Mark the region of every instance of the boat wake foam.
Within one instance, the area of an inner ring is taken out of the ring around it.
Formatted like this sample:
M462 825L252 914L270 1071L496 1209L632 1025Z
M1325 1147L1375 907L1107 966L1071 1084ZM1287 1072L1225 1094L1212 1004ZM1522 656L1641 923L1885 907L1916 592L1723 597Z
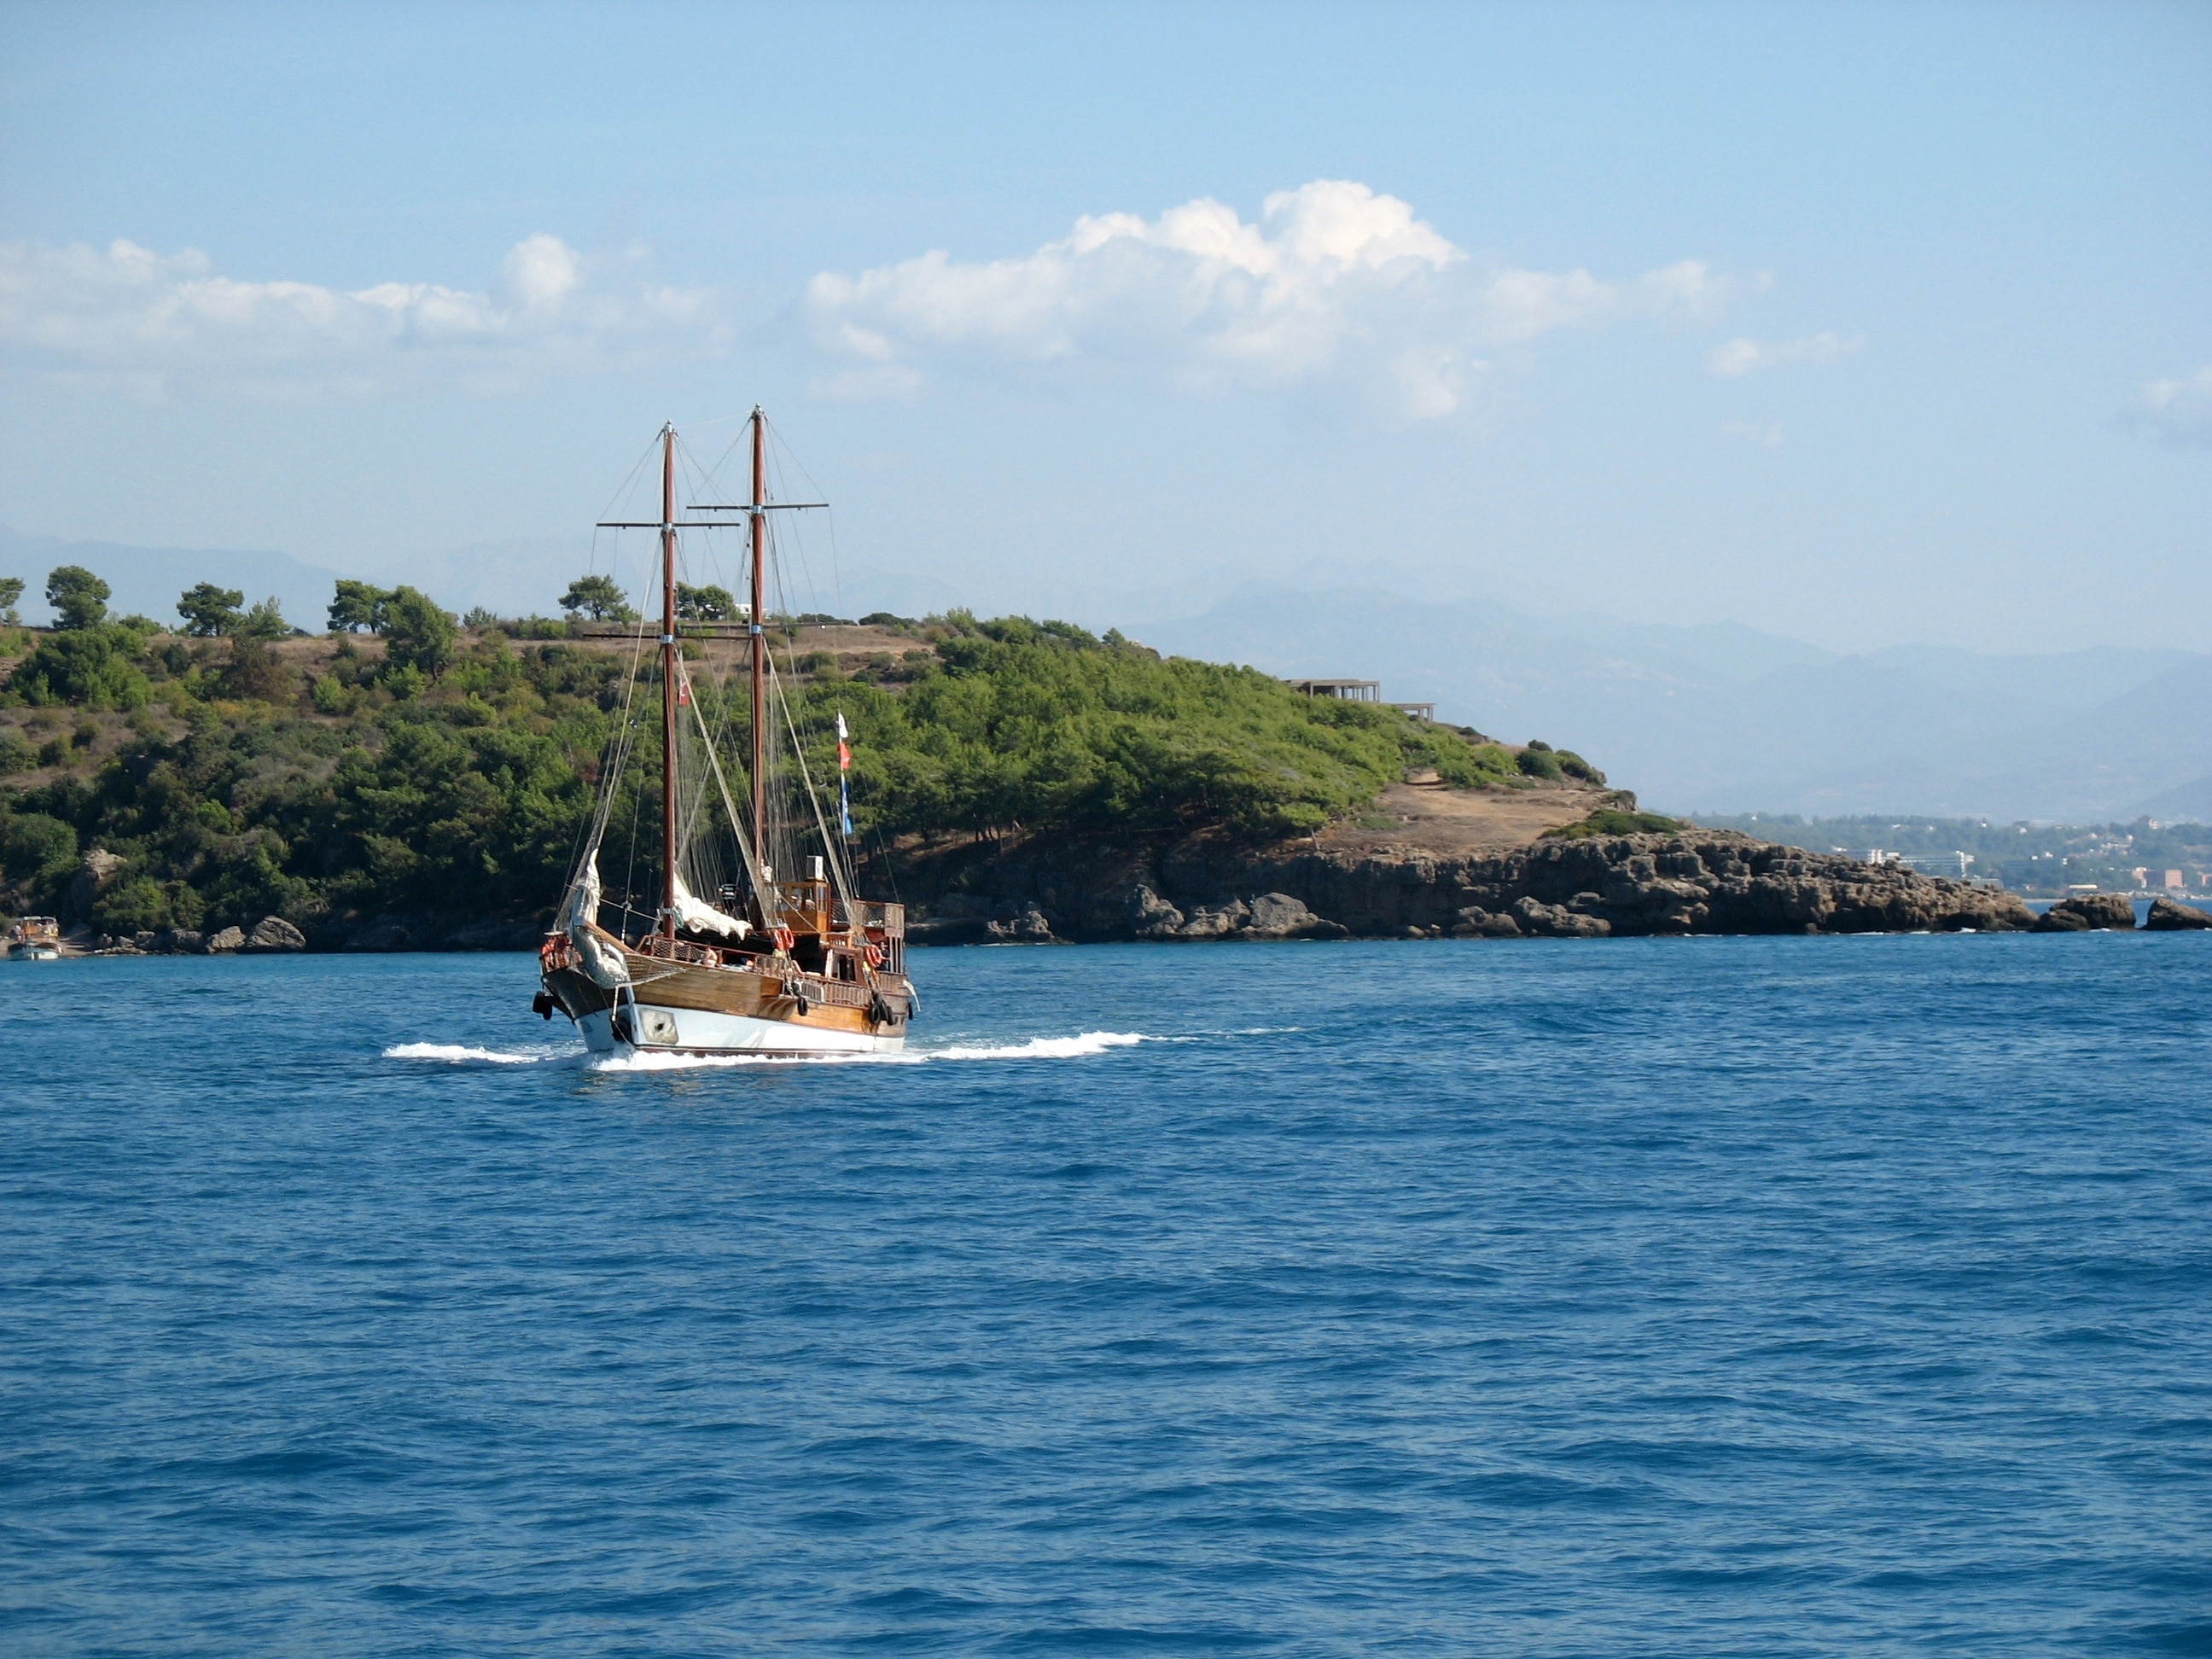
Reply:
M922 1060L986 1060L1046 1058L1078 1058L1100 1054L1115 1048L1133 1046L1147 1040L1145 1034L1095 1031L1068 1037L1041 1037L1011 1045L957 1045L940 1049L916 1051L915 1057Z
M411 1042L386 1048L381 1054L384 1059L422 1060L455 1064L527 1065L575 1058L575 1051L526 1052L498 1051L477 1046Z
M647 1072L757 1066L917 1065L945 1061L1084 1058L1152 1040L1142 1033L1095 1031L1072 1036L1041 1037L1009 1044L956 1044L939 1048L913 1048L894 1053L820 1054L798 1057L744 1054L687 1054L645 1051L615 1056L593 1057L589 1063L595 1072Z

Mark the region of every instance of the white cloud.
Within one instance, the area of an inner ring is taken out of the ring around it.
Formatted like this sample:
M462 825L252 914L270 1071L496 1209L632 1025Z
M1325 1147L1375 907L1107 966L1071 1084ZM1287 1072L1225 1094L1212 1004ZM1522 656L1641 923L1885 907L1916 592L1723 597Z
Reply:
M1830 331L1784 341L1762 342L1746 337L1737 337L1716 349L1707 358L1708 373L1723 378L1738 378L1747 374L1789 366L1832 364L1861 349L1866 343L1864 335L1846 338Z
M2147 383L2125 419L2130 424L2148 428L2166 443L2191 447L2212 446L2212 363L2185 377Z
M1568 327L1599 327L1629 318L1698 318L1717 310L1738 285L1690 260L1625 282L1484 264L1454 245L1400 200L1355 182L1321 180L1268 197L1258 222L1245 223L1231 206L1201 198L1148 220L1126 212L1079 219L1068 236L1020 257L982 264L957 262L942 250L853 276L825 271L809 284L804 312L817 345L848 365L818 388L834 396L910 394L930 368L975 369L1096 361L1204 391L1232 386L1273 392L1303 384L1350 384L1406 419L1449 414L1487 365L1480 354Z
M120 240L104 249L0 242L0 362L159 395L173 389L234 391L275 396L368 392L428 381L495 390L544 374L616 368L651 356L679 336L694 348L715 328L707 295L644 283L631 275L635 257L595 265L557 238L540 233L516 245L505 258L495 291L475 291L429 283L391 282L349 292L295 281L248 282L217 274L206 254L192 250L165 256Z

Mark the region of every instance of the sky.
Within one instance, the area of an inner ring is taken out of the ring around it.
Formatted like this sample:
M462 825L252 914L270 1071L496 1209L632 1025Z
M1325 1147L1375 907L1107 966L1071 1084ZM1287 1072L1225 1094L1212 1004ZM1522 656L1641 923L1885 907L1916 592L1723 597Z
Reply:
M835 508L837 568L921 577L974 605L1109 623L1196 614L1246 584L1360 585L1660 623L1738 622L1838 650L1924 642L1996 652L2137 644L2212 650L2212 5L2008 5L59 7L0 3L0 521L21 532L155 545L273 549L331 568L389 572L467 544L564 538L580 546L664 420L710 462L757 402ZM548 568L545 609L574 570Z

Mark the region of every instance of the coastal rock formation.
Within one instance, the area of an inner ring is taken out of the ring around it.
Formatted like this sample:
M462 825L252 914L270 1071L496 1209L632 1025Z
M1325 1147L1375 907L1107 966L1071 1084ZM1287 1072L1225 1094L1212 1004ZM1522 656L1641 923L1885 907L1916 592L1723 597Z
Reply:
M2136 925L2131 902L2118 894L2094 894L2068 900L2055 905L2034 924L2038 932L2075 932L2097 930L2134 930Z
M1261 894L1251 901L1243 930L1247 937L1257 939L1280 939L1346 937L1348 931L1339 924L1319 918L1300 900L1282 891Z
M2146 930L2169 931L2212 929L2212 913L2161 896L2154 899L2142 926Z
M297 928L280 917L268 916L258 922L250 933L234 925L209 935L195 930L141 930L127 937L103 934L98 937L96 955L222 954L246 952L297 951L305 949L307 941Z
M1006 921L993 921L987 923L987 933L991 939L1003 942L1050 943L1054 937L1049 921L1035 905L1024 908L1019 914Z
M1150 886L1139 881L1130 889L1124 908L1134 937L1142 939L1161 939L1174 936L1185 924L1184 912L1160 897Z
M1610 918L1588 913L1603 903L1595 894L1577 894L1573 906L1546 903L1526 894L1515 901L1512 912L1522 933L1537 937L1603 937L1613 932Z
M295 951L304 950L307 942L304 936L295 926L282 918L271 915L258 922L246 939L244 947L247 951L257 953Z
M80 918L88 916L97 896L116 880L127 861L118 855L95 847L84 854L80 866L69 888L66 904L69 915Z
M995 939L1192 940L1344 937L1572 938L1665 934L2029 930L2038 920L2016 895L1758 841L1734 832L1692 830L1670 834L1552 840L1493 852L1443 857L1417 849L1346 852L1297 842L1257 849L1206 835L1146 847L1089 845L1065 837L948 849L901 872L917 917L910 933L915 943L959 943Z

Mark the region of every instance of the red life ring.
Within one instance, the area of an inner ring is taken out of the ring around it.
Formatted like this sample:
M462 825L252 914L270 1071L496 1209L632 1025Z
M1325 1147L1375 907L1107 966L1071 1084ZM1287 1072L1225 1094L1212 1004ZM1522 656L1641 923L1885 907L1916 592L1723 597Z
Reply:
M870 942L865 947L865 955L871 969L880 969L884 958L884 951L873 943Z
M793 949L795 941L793 933L787 927L779 926L773 930L773 938L779 951L787 954Z

